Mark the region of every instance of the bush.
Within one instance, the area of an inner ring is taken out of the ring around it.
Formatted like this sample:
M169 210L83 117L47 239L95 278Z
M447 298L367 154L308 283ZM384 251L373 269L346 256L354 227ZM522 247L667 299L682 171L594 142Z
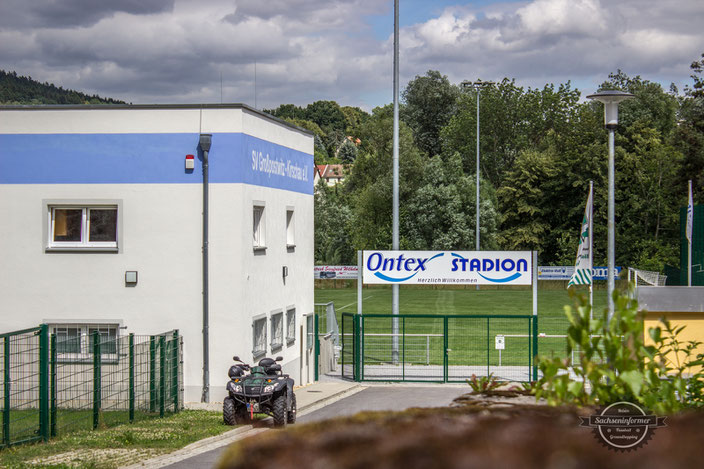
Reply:
M606 311L601 318L590 319L591 309L583 295L578 298L576 310L566 305L565 312L570 324L567 334L567 356L572 358L572 352L577 351L578 360L573 364L571 359L539 357L539 365L542 375L535 388L536 397L545 397L549 404L604 405L623 400L641 404L647 408L659 413L673 413L688 407L704 407L704 374L701 367L704 363L704 354L693 355L701 343L696 341L679 341L678 336L685 327L673 328L667 320L661 320L661 326L649 329L648 333L655 344L645 346L643 315L634 299L615 290L614 295L614 316L609 324L606 320Z

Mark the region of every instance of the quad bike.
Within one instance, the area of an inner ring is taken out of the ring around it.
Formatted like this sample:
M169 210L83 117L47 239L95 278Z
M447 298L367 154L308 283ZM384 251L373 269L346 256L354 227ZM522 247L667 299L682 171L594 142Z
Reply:
M223 418L225 424L230 425L251 423L255 414L265 414L273 417L275 427L281 427L295 423L296 417L296 398L293 392L294 380L281 372L281 364L275 363L284 359L278 356L275 360L268 358L260 359L258 366L251 366L242 362L236 355L233 360L239 363L231 367L228 373L230 380L227 385L228 396L223 401Z

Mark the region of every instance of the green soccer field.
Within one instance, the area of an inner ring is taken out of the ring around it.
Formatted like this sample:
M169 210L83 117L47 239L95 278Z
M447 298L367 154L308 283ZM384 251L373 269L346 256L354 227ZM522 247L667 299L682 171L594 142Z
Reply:
M440 365L443 358L443 322L440 318L414 317L420 315L505 315L532 315L532 291L512 289L456 289L400 288L400 315L412 315L400 321L399 330L403 335L402 359L405 363L423 365ZM528 364L530 327L527 319L497 318L450 318L448 322L448 346L452 351L448 356L449 365L523 366ZM538 290L538 332L545 336L539 338L539 356L566 356L566 342L564 335L568 326L564 311L564 305L575 305L566 290ZM366 366L388 362L391 349L391 320L387 318L364 318L365 346L364 354ZM314 291L316 304L334 302L339 324L342 328L341 316L343 312L355 313L357 309L357 292L356 288L336 289L319 288ZM374 287L363 289L363 310L365 314L391 314L391 288ZM594 295L594 314L601 314L606 307L606 290L595 290ZM496 335L505 335L506 344L501 357L494 343Z

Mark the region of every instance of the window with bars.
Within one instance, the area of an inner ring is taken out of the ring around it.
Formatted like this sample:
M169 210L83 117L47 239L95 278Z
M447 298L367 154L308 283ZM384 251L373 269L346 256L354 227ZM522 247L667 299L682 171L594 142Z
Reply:
M67 248L76 249L91 248L116 249L118 245L118 205L88 205L84 206L78 205L57 205L49 206L48 241L47 249L56 249Z
M97 332L99 336L100 349L100 353L103 360L117 360L118 356L118 348L119 328L119 324L50 324L50 331L56 335L56 343L57 359L61 361L75 361L92 360L94 348L94 333Z
M296 311L295 308L289 308L286 312L286 337L287 345L292 345L295 341L295 332L296 323L295 319L296 315Z
M271 345L272 351L282 348L283 344L283 311L278 313L272 314L271 319Z
M267 322L266 317L262 317L254 320L253 325L253 349L252 353L255 358L266 354L267 338Z

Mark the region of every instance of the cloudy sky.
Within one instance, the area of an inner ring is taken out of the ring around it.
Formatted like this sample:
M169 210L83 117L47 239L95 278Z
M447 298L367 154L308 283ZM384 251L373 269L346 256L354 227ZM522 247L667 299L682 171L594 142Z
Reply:
M392 100L393 0L0 0L0 68L69 88L138 103L194 103L243 102L264 109L287 103L305 105L315 100L329 99L369 110ZM514 2L495 0L400 0L400 56L401 86L430 69L439 70L457 84L463 80L515 78L520 85L534 87L570 81L580 90L591 92L616 69L670 86L691 84L689 64L704 52L704 0L533 0Z

